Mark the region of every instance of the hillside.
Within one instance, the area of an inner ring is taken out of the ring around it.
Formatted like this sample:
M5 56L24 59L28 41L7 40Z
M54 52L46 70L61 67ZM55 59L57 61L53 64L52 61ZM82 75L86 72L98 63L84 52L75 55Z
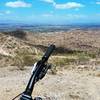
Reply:
M54 33L50 32L48 34L46 33L42 33L34 34L30 32L16 31L12 32L0 33L0 86L0 99L3 100L10 100L16 96L18 94L24 91L25 88L28 80L30 76L30 74L32 67L31 67L34 63L35 62L39 60L43 54L43 52L47 49L48 45L53 43L56 45L56 49L52 56L51 58L50 56L49 62L52 63L52 68L43 80L36 84L35 89L33 93L33 97L36 96L40 96L44 98L43 100L100 100L100 30L69 30L71 31L63 32L58 32Z

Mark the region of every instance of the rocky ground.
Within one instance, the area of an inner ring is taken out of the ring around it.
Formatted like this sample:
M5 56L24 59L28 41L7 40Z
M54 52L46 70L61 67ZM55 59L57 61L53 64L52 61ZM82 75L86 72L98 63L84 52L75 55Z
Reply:
M55 75L47 74L45 78L37 83L34 90L33 94L33 98L35 96L41 96L42 98L46 98L46 100L100 100L100 70L90 70L88 71L84 69L79 70L79 69L77 70L66 70L60 71ZM9 67L7 68L0 68L0 99L3 100L11 100L18 94L24 91L25 88L28 80L31 74L31 67L30 67L23 71L19 71L17 68Z

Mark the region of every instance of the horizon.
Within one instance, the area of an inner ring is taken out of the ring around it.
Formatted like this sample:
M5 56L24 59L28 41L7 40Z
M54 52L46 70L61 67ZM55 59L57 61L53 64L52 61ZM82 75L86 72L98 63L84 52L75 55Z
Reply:
M87 0L53 0L19 0L2 0L4 1L0 1L0 6L1 4L0 11L0 23L10 22L11 23L19 23L42 24L53 24L53 25L57 24L61 25L74 24L93 24L100 24L100 11L99 13L100 7L100 1L98 0L87 1Z

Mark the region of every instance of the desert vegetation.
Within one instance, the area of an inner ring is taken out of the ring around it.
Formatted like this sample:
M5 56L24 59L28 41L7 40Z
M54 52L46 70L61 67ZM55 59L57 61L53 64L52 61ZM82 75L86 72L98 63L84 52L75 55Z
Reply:
M67 68L68 65L81 65L93 63L91 61L91 59L95 59L95 62L93 62L97 64L100 62L98 61L96 62L97 58L98 60L100 56L100 47L99 45L100 41L98 37L100 36L99 31L90 31L92 30L83 31L81 30L69 31L65 33L45 34L34 34L18 30L13 32L8 32L0 33L1 37L0 42L1 40L0 46L1 44L1 49L3 49L3 53L1 52L0 60L1 58L1 60L9 58L8 63L9 61L9 65L17 66L21 69L25 68L23 67L32 65L35 61L39 60L43 54L43 53L46 49L48 45L53 43L56 45L56 49L53 55L49 61L55 65L53 66ZM4 61L5 63L5 60ZM12 62L14 63L11 63ZM5 67L5 64L4 65Z
M30 74L28 74L32 67L31 67L36 61L40 60L45 51L50 44L54 44L56 45L56 49L50 58L48 62L52 64L52 69L48 72L51 72L45 77L43 81L40 81L39 86L37 83L33 96L41 95L41 96L46 98L50 98L50 100L61 100L66 100L66 98L69 100L94 100L95 96L96 100L100 100L100 92L99 94L100 86L100 30L83 30L77 29L75 30L71 30L66 32L62 32L52 33L54 32L46 33L41 33L36 34L31 32L24 31L19 31L19 30L12 32L6 32L0 33L0 79L1 83L0 88L2 88L0 92L0 97L1 95L2 100L5 100L5 96L3 95L6 95L6 100L11 100L13 98L12 94L15 96L19 93L23 91L26 85L26 82ZM50 91L52 91L51 95ZM8 83L8 85L5 84ZM95 87L97 86L98 88ZM16 94L15 92L16 89Z

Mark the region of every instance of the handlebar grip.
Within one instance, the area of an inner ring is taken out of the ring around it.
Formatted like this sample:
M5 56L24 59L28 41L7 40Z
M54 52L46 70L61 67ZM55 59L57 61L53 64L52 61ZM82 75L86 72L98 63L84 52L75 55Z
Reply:
M46 52L43 57L47 59L49 58L49 57L55 49L55 44L54 46L53 44L49 46Z

